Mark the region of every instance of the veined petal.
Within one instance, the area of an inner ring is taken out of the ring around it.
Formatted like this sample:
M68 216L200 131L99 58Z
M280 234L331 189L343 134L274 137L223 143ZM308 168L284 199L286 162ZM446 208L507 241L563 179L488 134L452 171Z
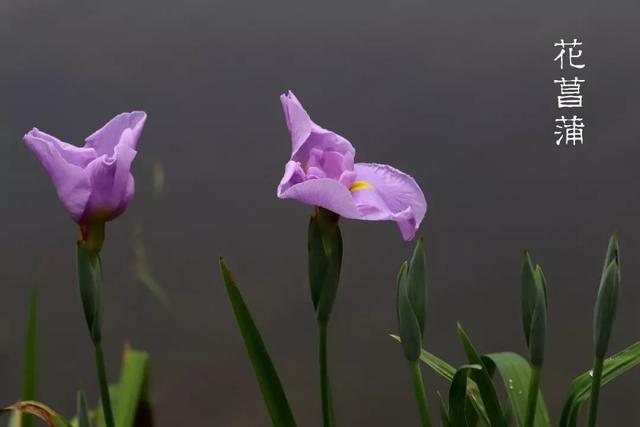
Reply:
M86 222L112 220L123 212L133 196L134 188L133 177L130 172L131 164L137 153L134 149L126 145L119 145L115 147L114 155L110 157L103 155L90 163L86 170L91 184L91 194L82 219Z
M417 230L426 213L427 205L423 192L412 177L390 166L379 164L357 163L354 167L356 174L355 182L359 184L353 188L351 193L363 220L392 220L397 222L404 240L410 240L414 237Z
M282 199L293 199L314 206L320 206L337 214L344 217L358 220L361 216L347 187L335 180L327 178L311 179L286 187L280 186L278 189L278 197Z
M326 152L335 152L352 159L355 157L355 149L347 139L332 131L324 129L314 124L312 130L307 139L292 156L292 159L297 161L306 162L312 151L316 150Z
M141 111L136 111L128 113L122 113L116 116L101 128L85 139L85 147L93 147L99 156L106 155L110 157L114 155L114 150L117 145L126 145L135 150L147 117L146 113Z
M58 151L64 160L69 163L83 168L96 158L97 154L93 148L79 147L62 141L51 135L36 128L34 128L24 136L25 142L27 138L49 144Z
M88 160L91 154L95 157L95 151L83 149L62 142L53 137L35 129L24 136L23 141L40 162L50 177L53 183L59 198L65 209L75 221L79 221L85 209L91 192L89 179L82 166Z

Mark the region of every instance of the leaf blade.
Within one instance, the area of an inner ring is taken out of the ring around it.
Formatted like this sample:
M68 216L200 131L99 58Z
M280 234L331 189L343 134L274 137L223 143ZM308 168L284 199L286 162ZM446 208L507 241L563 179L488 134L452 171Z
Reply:
M488 417L493 427L502 427L506 426L501 406L494 386L489 373L487 366L477 352L466 333L459 323L457 329L458 335L461 340L470 364L479 365L483 368L473 373L472 378L476 383L483 402Z
M521 356L515 353L507 352L501 353L494 353L483 356L486 363L493 363L502 378L517 425L521 427L525 425L526 414L529 383L531 374L531 368L528 362ZM534 426L539 427L548 427L550 423L549 417L543 397L539 390Z
M220 258L220 266L223 279L230 301L248 353L266 405L274 427L295 427L296 423L290 408L288 401L275 368L257 327L245 303L243 298L232 277L224 261Z
M589 371L587 371L577 377L572 381L566 398L561 417L560 427L575 427L577 424L577 417L581 404L585 402L590 396L592 378ZM608 358L604 362L601 386L603 386L636 366L640 363L640 340Z

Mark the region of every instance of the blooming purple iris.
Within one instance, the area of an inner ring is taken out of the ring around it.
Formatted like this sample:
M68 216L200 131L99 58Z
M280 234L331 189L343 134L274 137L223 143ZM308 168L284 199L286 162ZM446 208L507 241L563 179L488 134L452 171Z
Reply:
M134 194L134 179L130 171L131 164L137 154L136 147L147 116L144 112L137 111L119 114L100 129L86 138L84 147L78 147L61 141L54 137L35 128L24 136L23 141L38 159L52 180L62 204L74 221L81 225L110 221L120 215L126 208Z
M334 212L346 218L368 220L392 220L397 222L404 240L412 240L426 212L427 205L423 192L412 177L388 165L364 163L354 163L355 149L348 140L333 132L325 129L314 123L294 94L290 91L285 95L280 95L286 121L292 139L292 155L285 167L285 172L277 190L278 197L284 199L294 199L310 205L319 206Z

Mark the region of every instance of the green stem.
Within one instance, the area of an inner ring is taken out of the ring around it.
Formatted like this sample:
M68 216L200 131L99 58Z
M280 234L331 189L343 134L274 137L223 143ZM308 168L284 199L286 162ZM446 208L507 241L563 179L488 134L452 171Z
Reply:
M600 389L603 365L603 357L595 356L592 372L592 381L589 414L589 418L588 427L595 427L596 423L598 406L599 393Z
M109 387L107 378L103 352L101 342L99 341L94 342L96 365L97 369L102 405L105 421L107 427L115 427L109 391Z
M419 409L422 427L431 427L431 424L426 395L420 367L418 361L410 361L409 366L413 384L415 394Z
M531 374L529 386L529 392L528 396L527 405L526 420L525 427L533 427L535 419L537 402L538 398L539 390L540 376L541 368L538 366L531 366Z
M323 427L335 427L335 419L333 411L333 406L331 398L330 383L328 370L327 349L327 324L321 324L318 325L319 329L319 359L320 371L321 393L323 420Z

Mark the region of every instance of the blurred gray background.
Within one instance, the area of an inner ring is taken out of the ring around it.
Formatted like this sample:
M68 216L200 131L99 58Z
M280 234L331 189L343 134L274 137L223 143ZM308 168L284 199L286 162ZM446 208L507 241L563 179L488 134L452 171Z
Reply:
M529 248L550 282L550 336L542 385L553 418L557 420L569 381L591 365L591 315L608 236L614 228L622 235L623 293L611 349L617 351L639 338L640 268L640 133L638 3L633 1L532 2L326 1L185 0L88 1L3 0L0 7L0 403L18 399L22 347L30 285L40 282L40 399L70 416L78 387L83 387L95 403L97 392L92 356L76 288L74 266L75 225L66 217L44 172L20 140L33 125L76 145L118 112L141 108L150 113L135 164L137 196L125 215L109 225L105 252L104 323L110 378L116 377L124 340L151 353L153 397L158 425L269 426L269 422L217 271L217 257L225 255L263 332L301 426L320 426L314 319L306 279L306 227L311 208L274 197L291 146L277 96L292 88L316 122L349 138L357 149L357 160L389 163L413 175L423 188L430 206L423 228L432 273L426 347L456 365L465 361L455 334L455 321L461 321L481 352L524 350L519 313L519 269L522 248ZM401 348L386 335L395 330L395 273L413 246L402 241L394 223L342 222L345 253L343 279L331 325L331 367L340 426L411 426L419 424ZM553 133L558 89L552 80L577 73L558 70L554 41L576 37L584 41L584 93L585 145L556 147ZM607 386L602 395L600 426L639 426L638 370ZM169 296L173 308L169 314L133 276L132 232L138 223L154 276ZM435 415L435 391L447 386L429 371L424 375ZM152 172L161 165L167 177L163 194L154 197Z

